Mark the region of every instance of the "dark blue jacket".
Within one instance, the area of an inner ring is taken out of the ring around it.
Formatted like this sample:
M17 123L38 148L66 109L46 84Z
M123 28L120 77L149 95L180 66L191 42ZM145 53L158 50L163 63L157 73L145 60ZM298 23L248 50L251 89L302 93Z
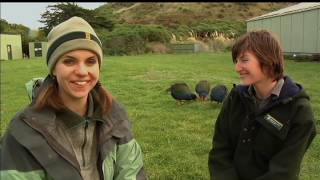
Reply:
M289 77L285 77L283 86L280 93L279 97L272 99L263 109L259 110L255 106L253 97L248 94L248 86L237 86L233 88L224 103L215 125L215 130L213 140L213 147L209 154L209 168L211 179L218 180L297 180L299 177L300 165L304 155L311 142L316 135L314 118L310 103L309 98L302 86L293 82Z

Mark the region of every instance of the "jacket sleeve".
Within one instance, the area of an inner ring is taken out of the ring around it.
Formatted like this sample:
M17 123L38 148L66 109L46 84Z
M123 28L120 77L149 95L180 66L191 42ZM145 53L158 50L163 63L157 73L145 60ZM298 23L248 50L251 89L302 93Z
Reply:
M133 139L129 142L118 146L116 159L115 170L115 179L118 180L136 180L134 179L141 180L146 179L145 170L144 172L143 164L143 160L141 148L135 139Z
M280 180L284 179L289 180L298 180L299 178L300 165L302 161L304 155L307 149L314 138L316 134L315 125L312 111L310 105L304 105L299 107L295 115L291 122L292 124L282 148L270 161L269 167L269 171L260 177L256 178L256 180Z
M229 96L224 103L222 108L218 116L215 126L213 140L213 146L209 154L209 158L208 163L210 175L211 179L218 180L239 180L238 176L232 162L233 155L233 151L228 136L229 138L228 131L229 133L228 124L228 112L230 112L230 108L229 104L233 97Z
M0 180L27 180L31 179L36 180L45 180L50 179L45 172L33 157L22 145L18 143L14 137L8 132L2 137L0 147Z
M118 142L114 151L113 156L112 154L115 163L114 166L114 180L142 180L147 179L143 166L143 154L140 146L134 137L132 130L132 126L129 120L128 115L126 111L121 104L115 103L115 111L117 115L114 115L114 119L120 120L114 128L113 127L112 135L118 138Z

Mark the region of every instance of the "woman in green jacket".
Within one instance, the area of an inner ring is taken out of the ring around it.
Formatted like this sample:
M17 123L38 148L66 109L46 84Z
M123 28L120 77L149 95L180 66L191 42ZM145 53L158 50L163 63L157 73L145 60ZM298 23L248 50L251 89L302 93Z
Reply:
M102 179L107 180L146 179L143 167L143 160L141 148L133 136L131 126L126 111L101 85L99 81L103 56L101 42L92 28L86 21L78 17L73 17L53 28L48 35L48 43L47 62L49 73L41 86L36 98L28 107L16 114L1 141L1 159L0 176L2 180L9 179L25 179L40 180L44 179L67 180L98 180Z
M232 49L232 56L236 71L240 76L241 84L233 88L225 101L216 121L212 149L209 154L209 168L211 179L218 180L297 180L299 177L300 166L303 156L316 134L314 118L310 103L310 99L306 92L301 85L295 83L287 76L283 76L283 66L284 62L283 53L278 41L274 38L270 32L263 30L249 32L237 40Z

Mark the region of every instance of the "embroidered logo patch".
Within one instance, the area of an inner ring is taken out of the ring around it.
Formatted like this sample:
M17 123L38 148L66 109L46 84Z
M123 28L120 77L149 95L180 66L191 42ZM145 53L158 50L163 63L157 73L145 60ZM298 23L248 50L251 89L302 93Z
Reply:
M91 40L90 33L87 33L86 31L85 35L86 37L84 38Z
M282 130L280 129L284 126L283 125L282 123L278 121L273 117L269 114L266 114L264 117L264 119L268 122L273 126L279 130Z

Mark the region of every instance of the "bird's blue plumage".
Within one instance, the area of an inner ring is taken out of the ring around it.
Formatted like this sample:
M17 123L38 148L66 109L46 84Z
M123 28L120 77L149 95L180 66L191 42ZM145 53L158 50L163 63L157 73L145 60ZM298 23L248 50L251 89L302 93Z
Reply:
M212 101L216 101L218 103L222 103L226 96L227 96L228 92L228 90L226 86L224 85L218 85L216 86L211 89L210 96L210 100Z
M208 81L206 80L203 80L199 81L196 85L195 90L201 100L205 100L209 94L210 90L210 85Z
M190 91L190 90L187 84L185 83L176 83L174 84L170 87L171 95L173 98L179 101L186 100L194 100L196 99L196 95Z

